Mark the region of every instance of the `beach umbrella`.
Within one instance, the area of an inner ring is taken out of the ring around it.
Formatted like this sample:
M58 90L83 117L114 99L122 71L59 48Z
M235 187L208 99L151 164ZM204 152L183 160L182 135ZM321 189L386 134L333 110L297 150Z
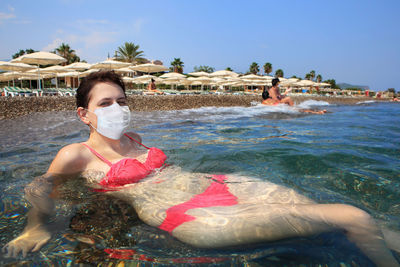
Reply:
M99 71L101 70L99 69L90 69L86 71L80 73L80 77L85 77L92 73Z
M77 62L70 64L64 67L65 69L69 70L82 71L90 69L92 65L88 63L82 62Z
M196 76L204 76L202 77L206 76L206 77L210 76L210 73L205 72L203 71L199 71L201 72L196 72L188 73L189 75Z
M247 75L246 75L239 77L240 79L245 80L263 80L265 79L261 76L253 74L249 74Z
M148 83L152 80L150 79L154 79L156 82L161 81L161 79L155 76L151 75L142 75L144 76L140 76L133 78L134 82L141 83Z
M134 83L135 82L134 78L130 77L122 77L122 80L126 83Z
M168 72L170 73L166 73L160 76L160 78L172 78L181 79L186 78L186 76L182 74L174 72Z
M131 69L135 71L138 71L146 73L152 73L163 72L168 70L168 68L162 65L155 64L151 63L145 63L147 64L142 64L134 66L128 67Z
M11 72L6 72L1 74L2 80L9 81L13 80L13 86L15 86L15 84L14 79L18 79L21 75L21 73L19 72L13 71L9 71Z
M67 61L66 59L56 54L42 51L41 52L37 52L23 55L15 59L11 60L11 62L24 63L34 65L55 65L63 63Z
M125 67L131 66L131 63L124 62L118 61L111 59L107 59L107 60L97 63L93 64L90 68L91 69L117 69Z
M37 52L23 55L17 58L12 60L11 62L24 63L30 64L37 65L37 69L39 69L39 65L55 65L60 64L67 61L66 59L60 56L53 53L52 53L41 51L42 52ZM40 76L40 72L38 72L38 89L41 89Z
M71 71L69 72L59 73L58 72L57 77L78 77L79 79L79 75L82 73L75 71ZM72 86L75 87L75 86L74 82L75 84L74 80Z
M160 79L160 83L175 85L181 84L185 83L186 77L183 75L182 75L183 77L175 75L173 76L168 78ZM178 74L177 72L176 74ZM162 77L161 75L160 77Z
M237 77L240 75L236 73L231 71L225 70L218 70L220 71L216 71L210 74L211 77Z
M54 65L56 66L52 66L40 69L40 72L43 73L52 73L56 74L58 73L69 72L70 70L65 68L65 67L58 65ZM58 79L57 75L55 75L56 87L57 89L58 87Z
M127 67L122 67L124 68L115 69L114 71L118 73L132 73L134 72L131 68Z
M212 78L203 76L201 77L192 77L188 78L192 83L193 84L200 84L201 86L201 90L203 90L203 86L206 85L207 85L213 82Z
M0 68L1 70L12 71L23 71L30 70L36 68L35 66L30 65L22 63L12 62L10 62L0 61Z

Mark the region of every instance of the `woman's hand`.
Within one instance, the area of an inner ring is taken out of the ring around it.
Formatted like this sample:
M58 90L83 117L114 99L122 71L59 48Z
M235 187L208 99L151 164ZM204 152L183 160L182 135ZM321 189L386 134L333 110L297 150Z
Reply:
M25 231L19 236L8 243L3 247L2 252L5 253L5 257L12 257L16 258L21 252L23 257L26 257L27 253L31 252L35 252L39 250L42 246L48 242L51 237L50 233L45 227L41 225L30 229Z
M285 95L291 92L292 90L292 88L290 87L286 89L284 95Z

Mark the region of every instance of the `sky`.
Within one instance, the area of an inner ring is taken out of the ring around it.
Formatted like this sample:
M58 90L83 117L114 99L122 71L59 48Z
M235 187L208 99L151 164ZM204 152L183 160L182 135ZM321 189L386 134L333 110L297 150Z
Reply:
M343 82L358 85L366 85L377 91L393 88L400 92L400 0L373 1L369 0L302 0L262 1L208 0L198 1L178 0L174 1L162 0L145 1L61 0L36 1L10 0L1 0L0 5L0 60L8 60L21 49L31 49L49 52L63 43L68 43L81 59L93 63L105 60L108 55L113 56L118 47L129 41L138 45L148 60L161 60L167 67L176 58L180 58L184 63L184 73L193 72L194 66L206 65L218 70L230 67L236 72L245 73L252 62L258 63L261 69L266 62L272 63L273 73L278 69L283 69L285 77L297 76L304 78L305 74L313 70L325 79L335 79L338 84Z

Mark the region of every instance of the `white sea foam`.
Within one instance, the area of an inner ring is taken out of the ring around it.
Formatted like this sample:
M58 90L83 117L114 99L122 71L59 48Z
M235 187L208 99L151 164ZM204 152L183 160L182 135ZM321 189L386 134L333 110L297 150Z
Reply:
M329 106L330 104L328 102L324 101L310 100L306 100L308 101L305 101L299 104L298 107L303 108L308 108L320 106Z
M374 103L377 101L372 100L369 100L365 101L361 101L356 103L357 105L364 104Z

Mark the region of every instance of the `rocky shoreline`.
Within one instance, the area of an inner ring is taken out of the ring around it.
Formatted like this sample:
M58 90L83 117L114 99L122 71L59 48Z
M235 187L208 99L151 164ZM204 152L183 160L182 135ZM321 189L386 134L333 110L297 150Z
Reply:
M221 107L236 106L251 106L253 103L261 101L261 96L255 95L160 95L152 96L138 95L128 96L129 107L133 111L173 110L186 109L215 106ZM69 96L47 96L43 97L0 97L0 119L9 119L37 112L75 110L75 97ZM319 101L325 101L334 104L352 105L362 101L374 100L375 101L389 101L386 99L375 99L363 97L353 98L315 96L294 96L292 97L296 104L312 99Z

